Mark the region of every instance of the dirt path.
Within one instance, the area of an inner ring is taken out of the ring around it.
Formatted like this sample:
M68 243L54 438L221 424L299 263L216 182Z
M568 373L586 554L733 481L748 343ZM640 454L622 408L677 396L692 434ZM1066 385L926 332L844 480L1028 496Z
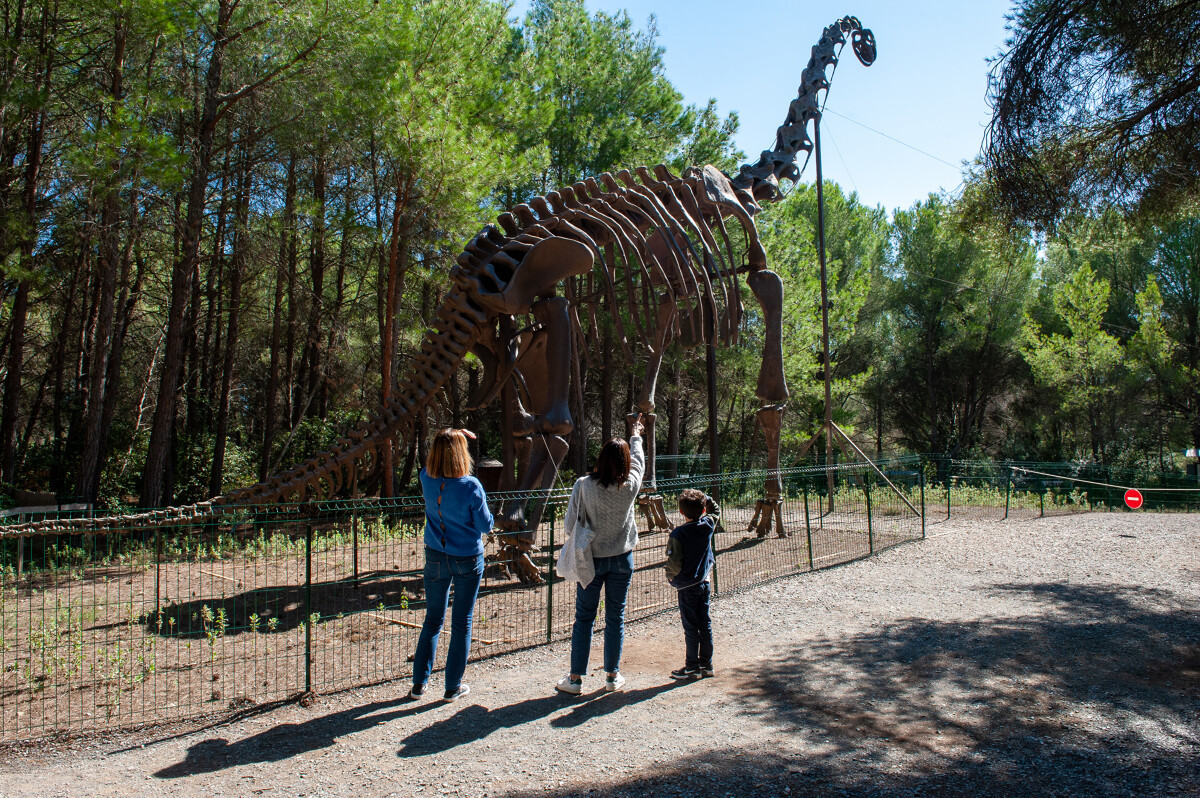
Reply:
M623 668L629 682L623 693L603 694L599 677L590 678L580 699L557 696L551 688L565 668L566 646L559 644L469 666L470 697L458 703L404 701L405 685L395 684L322 698L312 707L285 706L225 725L168 736L166 732L0 753L0 798L99 795L239 796L626 795L1199 795L1200 780L1200 516L1099 514L1017 522L952 522L930 526L930 539L839 568L784 580L716 602L717 678L673 684L666 673L682 661L678 618L666 614L630 628Z

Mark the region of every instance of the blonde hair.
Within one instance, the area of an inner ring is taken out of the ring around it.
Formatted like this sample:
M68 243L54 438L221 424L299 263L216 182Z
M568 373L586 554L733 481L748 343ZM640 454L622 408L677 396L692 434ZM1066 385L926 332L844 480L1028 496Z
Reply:
M461 430L446 428L436 432L426 460L426 471L433 478L457 478L469 475L473 467L473 461L469 452L466 436Z

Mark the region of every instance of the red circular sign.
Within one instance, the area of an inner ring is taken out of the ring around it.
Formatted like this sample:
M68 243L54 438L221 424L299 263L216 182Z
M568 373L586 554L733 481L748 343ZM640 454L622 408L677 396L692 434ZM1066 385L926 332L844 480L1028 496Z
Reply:
M1140 508L1143 503L1143 497L1139 490L1130 488L1124 493L1124 500L1128 507L1135 510Z

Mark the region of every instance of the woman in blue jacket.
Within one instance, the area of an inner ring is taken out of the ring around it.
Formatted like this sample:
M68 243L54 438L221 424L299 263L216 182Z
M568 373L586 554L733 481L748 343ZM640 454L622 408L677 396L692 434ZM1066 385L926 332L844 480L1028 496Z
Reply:
M470 475L473 465L466 442L475 435L468 430L444 429L436 434L420 476L425 506L426 521L424 534L425 552L424 581L426 612L414 657L413 685L409 694L415 699L423 695L432 670L439 636L443 628L451 584L454 591L449 647L445 667L445 700L454 700L467 694L470 687L462 682L470 647L473 613L484 569L484 536L492 530L493 517L487 506L484 489L478 480Z

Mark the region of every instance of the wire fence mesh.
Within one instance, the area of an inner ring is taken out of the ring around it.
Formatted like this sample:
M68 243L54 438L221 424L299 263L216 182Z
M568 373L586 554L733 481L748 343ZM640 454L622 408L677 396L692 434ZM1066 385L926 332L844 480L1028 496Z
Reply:
M312 692L327 693L408 676L423 614L423 503L419 497L244 509L185 525L34 536L0 530L0 742L144 725L231 712ZM674 506L680 490L694 486L718 496L724 510L715 540L714 592L720 595L791 575L844 563L923 536L927 520L949 513L998 518L1117 508L1125 475L1059 464L990 463L912 457L880 461L883 478L863 462L795 467L780 472L783 490L762 537L749 530L762 505L765 471L659 480L657 487L670 525L683 523ZM531 558L547 581L533 586L517 581L497 539L488 540L488 563L476 612L473 660L569 637L574 611L574 586L553 576L568 491L523 497L546 503ZM634 620L675 608L677 601L662 572L668 532L639 517L640 536L625 617ZM1148 508L1189 511L1200 507L1200 489L1162 474L1156 485L1139 476ZM514 494L495 494L494 508Z

